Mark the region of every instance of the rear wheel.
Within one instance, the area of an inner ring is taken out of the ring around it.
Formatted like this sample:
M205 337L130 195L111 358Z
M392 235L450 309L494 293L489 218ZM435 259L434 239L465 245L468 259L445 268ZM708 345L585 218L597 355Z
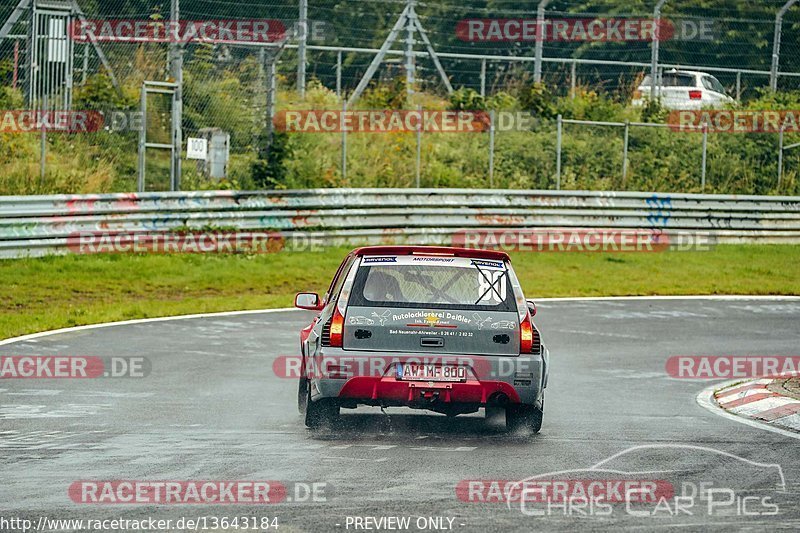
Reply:
M307 428L316 429L331 425L338 419L340 409L333 399L329 398L323 398L317 401L312 401L310 395L310 387L306 385L306 400L304 421Z
M535 406L520 404L508 406L506 409L506 426L509 431L525 430L529 430L536 434L541 430L543 419L543 410Z
M305 414L307 406L308 398L308 380L305 378L300 378L298 386L298 396L297 400L298 410L300 414Z

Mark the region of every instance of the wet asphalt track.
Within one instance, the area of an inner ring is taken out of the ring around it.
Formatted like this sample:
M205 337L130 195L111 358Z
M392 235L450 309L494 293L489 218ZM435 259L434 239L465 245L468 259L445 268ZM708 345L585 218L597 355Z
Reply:
M750 427L713 414L696 404L696 394L710 382L669 379L663 370L670 355L760 354L793 355L800 353L800 299L796 300L647 300L541 302L537 319L551 353L552 365L543 432L534 436L508 435L476 414L453 419L401 409L344 411L346 426L337 432L315 435L304 428L296 409L296 382L275 377L271 363L277 355L298 353L298 331L311 316L304 312L249 314L132 324L71 332L0 346L1 355L51 355L146 356L152 363L152 375L143 379L53 380L3 380L0 388L0 515L56 518L172 517L210 515L278 516L282 531L345 531L346 516L443 516L452 518L455 531L569 530L610 528L763 530L800 529L800 440ZM691 516L631 517L620 503L610 517L566 515L554 509L548 517L525 516L516 505L463 503L456 497L455 486L462 479L517 479L569 469L585 469L629 449L603 466L624 472L659 471L651 476L677 483L712 483L746 494L770 497L780 507L778 516L740 516L722 509L710 515L699 501ZM286 503L269 506L92 506L72 504L67 495L67 486L77 479L234 480L322 481L333 487L327 503ZM787 491L779 493L769 470L744 461L781 465Z

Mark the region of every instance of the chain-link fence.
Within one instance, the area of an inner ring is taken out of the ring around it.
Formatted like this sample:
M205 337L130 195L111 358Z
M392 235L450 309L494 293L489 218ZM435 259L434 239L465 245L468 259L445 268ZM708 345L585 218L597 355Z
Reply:
M750 100L768 89L777 63L777 90L795 90L800 84L800 5L787 9L779 26L776 19L787 0L749 2L680 0L615 2L609 0L531 1L507 0L430 2L403 0L183 0L7 0L0 8L0 110L63 109L98 114L89 134L47 130L22 136L5 133L0 153L0 190L8 192L89 192L93 190L135 190L140 167L144 168L146 190L170 189L170 147L177 144L185 157L186 138L211 138L215 130L227 135L225 181L207 180L208 164L183 158L180 188L314 185L306 180L281 180L282 173L322 176L316 185L414 184L415 140L398 137L395 143L371 143L364 134L350 136L352 170L347 181L343 177L338 136L322 136L296 147L271 130L273 110L300 107L341 108L337 95L352 96L404 11L411 5L419 22L418 32L399 25L394 42L376 66L364 105L405 106L406 80L413 79L413 91L427 96L413 105L441 106L448 94L442 71L454 89L467 88L487 97L515 96L540 76L555 97L594 92L626 105L645 76L651 72L655 49L658 70L677 68L714 73L730 95ZM435 155L447 154L436 164L458 169L454 174L442 170L430 185L478 184L484 156L451 153L455 147L487 142L480 138L446 143ZM541 167L530 169L530 180L508 158L525 159L520 154L501 156L496 163L499 186L527 186L552 183L552 171L543 179ZM147 115L140 115L144 81L174 82L179 78L179 96L157 92L147 96ZM407 154L411 166L370 162L377 146ZM282 171L274 170L276 152L293 159ZM656 3L661 4L657 36L646 31L656 15ZM374 88L381 83L388 88L383 98L376 97ZM269 179L253 180L260 164ZM178 139L172 122L176 112L181 126ZM269 31L261 35L252 24L262 22ZM388 176L385 180L366 176L370 171ZM150 28L136 33L138 22ZM199 35L210 26L216 34ZM315 155L302 154L310 145ZM306 69L298 68L304 54ZM552 152L541 156L552 162ZM171 30L175 18L182 22Z

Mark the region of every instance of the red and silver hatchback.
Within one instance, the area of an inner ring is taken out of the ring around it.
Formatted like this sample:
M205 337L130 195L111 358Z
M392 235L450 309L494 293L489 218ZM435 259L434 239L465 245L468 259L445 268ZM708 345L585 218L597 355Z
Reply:
M320 312L302 334L303 373L299 383L298 405L308 427L315 428L336 420L342 408L354 408L359 405L398 406L426 409L452 416L485 410L505 410L508 428L524 427L536 432L541 428L548 369L548 353L531 318L536 314L533 302L526 300L505 252L437 247L367 247L354 250L343 260L324 298L312 293L298 293L295 306Z

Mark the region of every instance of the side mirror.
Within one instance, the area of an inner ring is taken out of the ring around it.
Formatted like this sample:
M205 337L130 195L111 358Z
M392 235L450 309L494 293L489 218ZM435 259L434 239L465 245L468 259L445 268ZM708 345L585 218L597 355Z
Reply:
M531 317L535 316L537 312L537 308L535 302L532 300L527 300L527 304Z
M315 311L319 311L323 308L320 304L320 296L316 293L296 293L294 305L298 308Z

